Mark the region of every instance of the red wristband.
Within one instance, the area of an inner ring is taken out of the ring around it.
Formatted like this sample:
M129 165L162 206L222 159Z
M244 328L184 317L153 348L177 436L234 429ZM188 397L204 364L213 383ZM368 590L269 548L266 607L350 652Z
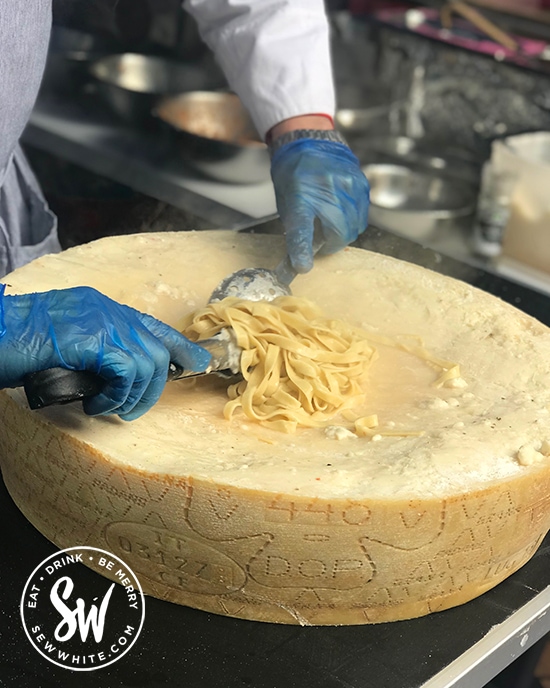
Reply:
M328 119L333 127L335 126L334 118L332 116L325 113L308 113L308 116L320 116L325 118Z

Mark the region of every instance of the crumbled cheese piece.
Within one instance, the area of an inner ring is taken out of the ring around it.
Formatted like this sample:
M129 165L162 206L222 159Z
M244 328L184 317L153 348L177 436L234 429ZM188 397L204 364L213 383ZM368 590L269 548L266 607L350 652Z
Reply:
M357 435L350 431L344 427L340 426L327 426L325 429L325 436L330 439L342 440L346 439L357 438Z
M448 401L449 406L453 407L457 407L460 406L460 401L456 398L452 397L454 398L450 398Z
M460 389L468 386L468 382L461 377L456 377L458 378L453 378L448 380L444 383L444 387L454 389Z
M540 451L545 457L550 456L550 441L548 440L544 440L541 445Z
M376 434L371 437L372 441L378 441L382 440L382 435L378 434Z
M536 450L533 446L529 445L523 445L518 451L516 457L520 465L525 466L529 466L539 462L545 457L541 452Z

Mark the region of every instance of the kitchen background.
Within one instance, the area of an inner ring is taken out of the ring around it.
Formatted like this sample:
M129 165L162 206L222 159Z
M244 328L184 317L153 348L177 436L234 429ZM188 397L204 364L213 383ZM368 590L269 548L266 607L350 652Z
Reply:
M550 13L543 0L499 0L404 2L373 0L330 0L327 5L332 27L333 60L338 102L337 123L365 167L372 189L370 226L384 228L450 256L498 272L545 292L550 292L550 251L545 237L546 195L532 192L529 174L541 181L550 173L547 137L550 126ZM224 76L178 0L54 0L54 23L48 63L39 99L23 140L28 155L58 220L64 247L105 235L139 231L213 228L242 229L276 213L265 148L242 140L229 144L188 134L207 133L204 126L234 126L223 103L213 111L184 123L181 101L171 106L171 121L158 116L160 98L191 91L224 91ZM522 198L518 170L492 158L493 141L503 141L527 177L528 198ZM539 132L534 151L525 152L525 139L514 138L527 132Z
M341 0L328 2L338 106L337 123L364 166L373 190L370 224L446 255L550 294L550 193L550 6L542 0L489 0L410 2ZM225 93L224 77L178 0L54 0L54 21L49 58L39 98L22 142L51 206L57 215L64 248L112 234L214 228L242 230L276 217L266 149L260 145L200 136L211 131L214 115L230 130L234 123L226 104L204 117L162 119L160 99L198 91ZM532 668L516 663L493 682L498 686L531 685ZM538 645L536 672L542 685L550 685L550 650Z

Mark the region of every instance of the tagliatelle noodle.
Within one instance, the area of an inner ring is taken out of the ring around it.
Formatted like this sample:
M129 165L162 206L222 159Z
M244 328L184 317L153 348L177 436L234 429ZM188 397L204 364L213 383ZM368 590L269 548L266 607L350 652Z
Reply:
M195 313L183 327L183 332L195 341L215 335L224 327L232 327L237 343L243 350L240 365L244 379L228 387L229 400L224 409L224 416L229 420L239 407L248 418L285 432L294 432L297 426L322 427L336 414L365 395L358 381L365 375L376 354L374 347L354 330L343 323L324 318L320 310L305 299L290 296L278 298L272 302L252 302L231 297L209 305Z
M228 387L229 400L224 409L224 417L229 420L239 407L248 418L285 432L294 432L298 426L323 427L340 411L348 409L364 398L364 391L360 384L377 355L369 334L340 321L326 318L316 306L306 299L286 295L271 302L252 302L232 297L210 304L191 315L184 323L182 329L185 335L196 341L213 336L226 326L233 329L237 343L243 349L240 364L243 380ZM412 346L378 336L379 342L408 350L426 360L431 360L420 344ZM431 361L444 369L443 376L455 377L459 368L446 361ZM364 436L368 428L359 423ZM440 376L438 383L445 381Z

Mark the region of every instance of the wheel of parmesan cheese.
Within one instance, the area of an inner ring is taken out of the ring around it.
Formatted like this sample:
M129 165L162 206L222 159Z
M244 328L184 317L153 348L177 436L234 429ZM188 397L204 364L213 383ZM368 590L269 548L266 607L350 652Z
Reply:
M223 615L290 624L361 624L412 618L465 603L498 584L531 558L550 526L550 329L497 299L460 282L395 259L357 249L318 259L313 271L294 280L293 293L316 303L326 314L379 336L378 357L370 369L358 413L378 417L380 433L361 438L339 421L326 428L301 428L287 435L236 414L230 421L223 419L227 382L215 376L168 383L160 402L139 420L128 423L116 417L87 418L78 403L31 412L21 389L0 392L0 458L4 481L16 504L33 525L60 548L90 545L115 553L135 571L147 595ZM274 267L285 251L281 238L217 231L114 236L37 260L6 277L7 294L88 285L177 327L185 315L205 305L216 284L230 272L248 266ZM414 342L433 357L458 363L461 375L438 387L432 361L383 341Z

